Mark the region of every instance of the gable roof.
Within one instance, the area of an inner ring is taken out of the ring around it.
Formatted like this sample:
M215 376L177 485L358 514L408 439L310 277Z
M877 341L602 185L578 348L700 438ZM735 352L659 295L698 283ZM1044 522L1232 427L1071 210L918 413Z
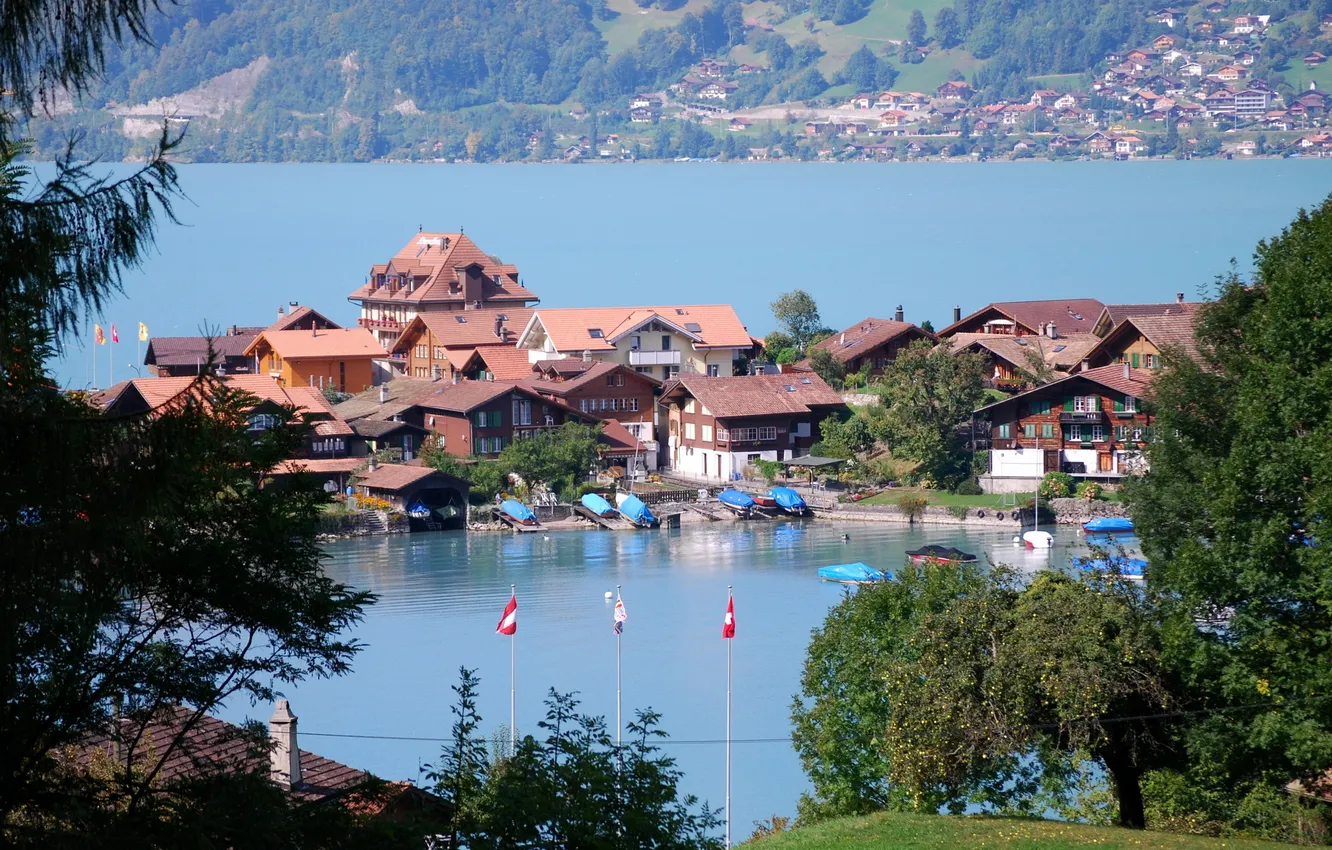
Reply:
M482 300L513 302L520 306L526 302L538 300L536 295L517 282L517 268L483 252L470 238L461 233L422 232L417 234L387 263L372 266L370 280L350 295L349 300L395 301L405 303L442 302L464 302L464 292L450 292L450 284L458 282L457 270L476 265L484 277ZM393 292L389 287L376 287L374 276L379 274L408 276L419 282L414 288L400 288Z
M276 331L295 329L308 322L312 322L317 327L327 329L341 329L340 325L329 319L321 313L308 306L301 305L294 308L290 312L263 330Z
M640 380L652 387L660 386L660 382L650 376L635 371L621 364L605 361L575 361L586 368L573 372L550 370L540 374L532 374L521 382L525 385L543 394L564 396L616 372L624 373L629 380ZM560 376L552 380L551 375Z
M520 381L533 375L533 365L529 360L527 351L507 346L483 346L475 349L474 354L494 376L496 380L509 381Z
M1130 317L1143 316L1165 316L1192 313L1200 306L1199 302L1174 301L1154 304L1126 304L1106 305L1102 313L1097 319L1093 332L1103 337L1119 323Z
M1149 395L1152 381L1157 373L1155 370L1133 369L1124 364L1114 364L1106 366L1075 372L1063 378L979 408L975 413L980 413L1007 405L1037 393L1045 392L1071 381L1086 380L1122 394L1142 398Z
M1097 318L1104 309L1104 304L1096 299L1076 298L992 303L939 331L938 336L945 337L955 333L956 329L971 322L988 311L994 311L1026 328L1030 333L1038 333L1042 323L1055 322L1057 330L1068 334L1091 331Z
M1028 352L1037 352L1045 363L1057 370L1068 371L1078 365L1101 340L1092 333L1081 333L1051 338L1035 335L1016 336L1002 334L958 333L943 341L954 354L967 349L982 348L1016 366L1026 369Z
M368 330L359 328L308 331L304 330L262 331L245 350L245 355L253 355L266 345L274 350L285 360L296 360L312 358L370 358L387 356L385 350Z
M362 419L376 419L387 420L415 406L418 400L427 396L443 385L439 380L396 376L392 380L361 392L338 404L334 409L336 414L356 427L355 421Z
M827 351L838 361L845 363L905 334L915 331L924 338L935 339L934 335L910 323L874 318L866 318L855 325L846 329L840 333L814 344L811 348Z
M431 311L419 314L408 323L390 350L394 353L405 353L414 344L422 329L428 329L439 345L446 347L466 347L514 345L519 332L527 325L534 310L523 306L507 308L487 308L472 310ZM495 333L495 322L500 319L505 336L497 337Z
M810 413L811 409L844 406L841 396L814 373L725 377L710 377L699 375L684 375L667 383L663 388L662 398L692 396L708 409L715 418L722 418Z
M437 385L435 390L417 399L417 405L427 409L461 413L467 413L517 389L517 385L511 382L462 380L456 383L442 383Z
M144 364L169 367L174 366L201 366L208 362L208 339L203 336L185 336L181 337L154 337L149 340L145 353ZM213 352L220 359L241 357L257 335L265 329L257 327L229 328L223 334L213 338Z
M1159 349L1169 346L1181 348L1186 356L1196 359L1198 355L1194 333L1194 326L1197 315L1193 309L1164 315L1149 314L1127 317L1111 330L1087 356L1090 358L1106 354L1127 336L1134 333L1140 334Z
M458 480L432 467L417 465L391 464L385 463L357 473L353 477L358 485L380 490L399 491L412 487L433 476L440 476L451 481Z
M602 422L602 432L600 438L602 444L601 453L636 453L648 451L647 446L642 442L620 422L614 419L607 419Z
M695 348L749 348L751 344L749 334L730 305L706 305L544 309L536 310L518 340L519 347L530 347L530 341L538 328L544 331L558 352L567 352L616 350L615 341L639 327L654 319L664 322L695 341ZM600 331L600 336L593 336L593 330Z
M285 388L279 385L275 379L267 375L228 375L218 380L231 389L248 393L261 400L284 406L294 406L299 414L309 417L335 417L334 410L325 397L315 388L300 386ZM93 402L108 411L121 400L125 393L136 393L148 410L156 410L193 393L206 401L206 383L200 383L197 377L174 377L138 378L123 382L95 397Z

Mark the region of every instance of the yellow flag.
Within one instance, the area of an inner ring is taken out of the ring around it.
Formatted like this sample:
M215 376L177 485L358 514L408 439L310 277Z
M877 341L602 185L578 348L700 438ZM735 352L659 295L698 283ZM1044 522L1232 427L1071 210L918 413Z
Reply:
M102 326L99 324L94 324L94 338L97 345L104 345L106 341L104 332Z
M147 325L139 321L138 328L138 337L139 341L144 342L148 341L149 337L149 331Z

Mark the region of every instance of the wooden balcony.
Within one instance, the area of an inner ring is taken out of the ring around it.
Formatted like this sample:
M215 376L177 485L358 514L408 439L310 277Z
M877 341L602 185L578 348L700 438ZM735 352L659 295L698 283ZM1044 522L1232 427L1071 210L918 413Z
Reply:
M375 319L364 318L358 318L357 323L359 327L367 329L382 329L397 330L403 326L398 320L389 318Z
M1059 419L1060 423L1102 423L1106 421L1106 414L1102 411L1071 412L1067 411L1059 412Z

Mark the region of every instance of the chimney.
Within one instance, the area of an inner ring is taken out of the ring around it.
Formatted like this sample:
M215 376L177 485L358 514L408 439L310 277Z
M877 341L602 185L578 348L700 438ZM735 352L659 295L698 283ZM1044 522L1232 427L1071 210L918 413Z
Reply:
M895 312L894 316L894 320L899 323L904 321L904 311L902 305L898 305Z
M381 405L387 403L389 396L388 388L387 384L381 384L379 388L379 402Z
M284 306L280 305L277 312L278 319L282 319L285 315L285 310Z
M1090 361L1087 359L1082 359L1080 366L1080 371L1085 372L1090 369Z
M591 354L590 350L583 350L582 355L582 362L591 362Z
M1126 357L1123 361L1123 377L1127 379L1131 378L1131 373L1129 360Z
M839 339L839 344L845 346L845 332L841 332Z
M1184 293L1180 292L1181 293L1176 293L1176 303L1180 304L1184 304L1184 297L1185 299Z
M960 305L955 305L953 309L953 323L958 323L961 319L961 310Z
M368 459L368 464L367 471L372 472L377 469L377 460L375 451L373 449L369 452Z
M273 743L270 753L270 777L282 787L290 789L302 785L302 779L297 732L297 717L291 713L288 700L280 698L276 705L275 711L269 722L269 733Z
M504 339L503 321L497 317L495 321L494 332L495 336L500 339Z
M1058 337L1056 325L1053 321L1047 324L1048 330L1048 337L1051 339L1057 339Z

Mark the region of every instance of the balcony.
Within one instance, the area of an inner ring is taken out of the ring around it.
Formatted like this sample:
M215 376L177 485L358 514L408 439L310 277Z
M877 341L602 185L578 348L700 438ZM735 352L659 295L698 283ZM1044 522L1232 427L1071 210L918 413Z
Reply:
M358 319L357 322L359 327L372 330L377 329L399 330L402 326L398 320L392 318L372 319L363 317Z
M677 350L653 351L631 350L629 354L629 362L631 366L673 365L678 366L681 362L681 351Z
M1060 423L1101 423L1105 421L1105 413L1101 411L1075 412L1068 412L1066 411L1059 414L1059 419Z

